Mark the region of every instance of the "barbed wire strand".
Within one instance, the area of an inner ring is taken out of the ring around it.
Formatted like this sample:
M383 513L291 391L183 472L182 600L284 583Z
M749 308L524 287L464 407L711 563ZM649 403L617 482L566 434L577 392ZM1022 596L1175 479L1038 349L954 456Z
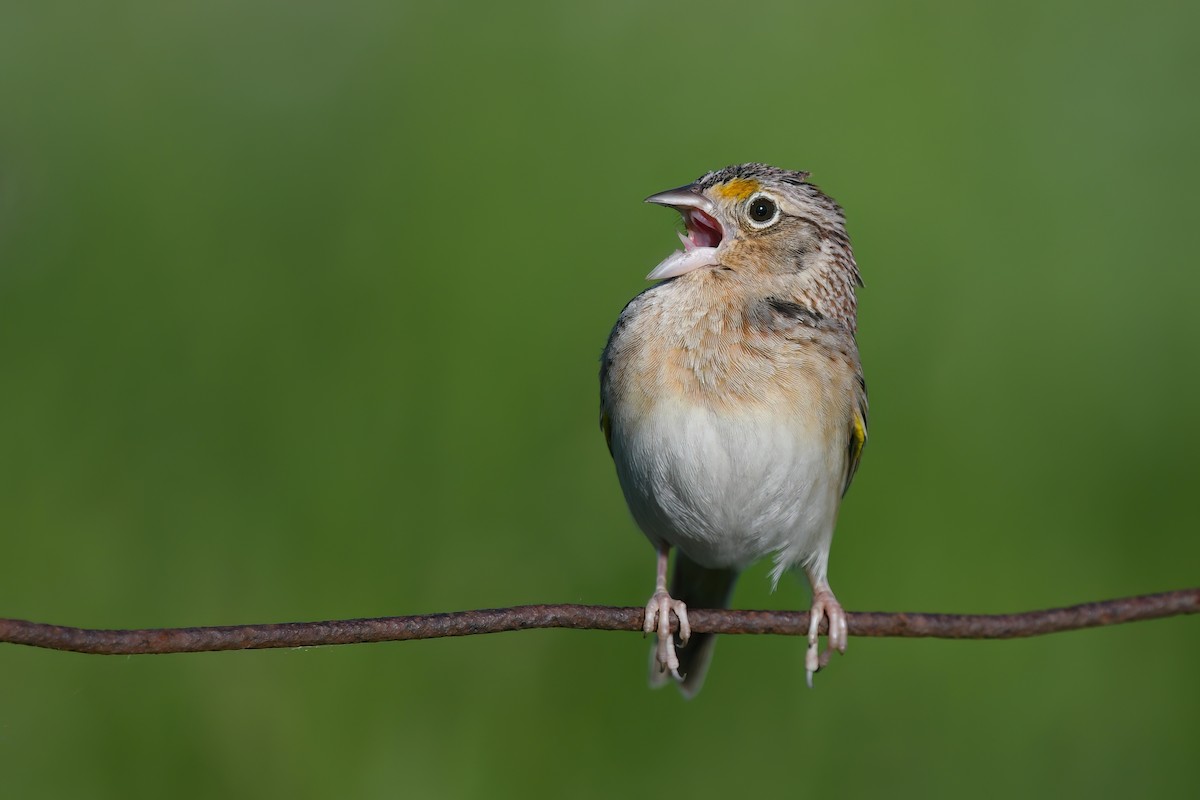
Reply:
M131 655L306 647L427 639L548 628L642 631L644 608L560 604L525 606L409 616L308 622L130 630L87 629L12 619L0 619L0 642L88 654ZM853 636L880 637L927 637L953 639L1010 639L1187 614L1200 613L1200 587L1014 614L965 614L848 612L849 633ZM727 634L803 635L807 633L809 612L689 609L691 631Z

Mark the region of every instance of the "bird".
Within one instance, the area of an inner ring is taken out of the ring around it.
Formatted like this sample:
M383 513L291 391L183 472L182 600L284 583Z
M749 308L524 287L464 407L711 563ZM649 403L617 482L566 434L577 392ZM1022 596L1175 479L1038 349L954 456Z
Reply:
M841 502L858 468L867 437L869 403L857 343L857 289L863 285L840 206L802 173L755 162L710 171L690 184L649 196L645 202L673 208L683 217L682 245L645 276L656 284L636 295L620 313L601 356L600 422L629 512L656 552L656 583L645 609L643 630L657 638L651 652L651 685L675 682L689 699L701 689L712 655L715 635L691 632L686 608L728 608L738 574L760 559L773 558L772 591L786 571L803 570L811 589L811 611L804 662L807 686L835 651L845 653L848 635L846 616L828 581L830 547ZM828 619L827 648L819 653L818 632L823 619ZM678 619L678 651L670 629L672 611ZM677 550L668 587L670 550Z

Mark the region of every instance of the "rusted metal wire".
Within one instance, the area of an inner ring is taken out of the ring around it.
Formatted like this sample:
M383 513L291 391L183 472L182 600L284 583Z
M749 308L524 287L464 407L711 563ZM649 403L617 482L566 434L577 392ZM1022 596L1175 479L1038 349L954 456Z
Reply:
M410 616L312 622L131 630L88 629L0 618L0 642L89 654L128 655L303 647L439 638L544 628L641 631L644 609L580 605L534 605L517 607ZM850 635L876 637L927 637L961 639L1000 639L1026 637L1200 612L1200 587L1016 614L986 615L868 612L853 612L847 614ZM805 635L808 625L808 612L717 610L692 609L688 611L692 631L728 634Z

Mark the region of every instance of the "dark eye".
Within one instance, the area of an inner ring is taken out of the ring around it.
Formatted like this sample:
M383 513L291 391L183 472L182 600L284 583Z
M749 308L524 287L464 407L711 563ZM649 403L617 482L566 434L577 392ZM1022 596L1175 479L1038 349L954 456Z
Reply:
M778 209L776 205L770 198L761 195L751 199L748 204L747 211L750 220L759 224L763 224L771 222L778 215Z

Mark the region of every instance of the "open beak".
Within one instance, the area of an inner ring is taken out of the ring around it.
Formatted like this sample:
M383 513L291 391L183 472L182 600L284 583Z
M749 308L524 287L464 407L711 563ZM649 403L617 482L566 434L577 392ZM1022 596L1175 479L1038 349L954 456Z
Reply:
M646 202L673 207L682 215L687 232L678 234L685 249L675 251L646 276L648 280L658 280L676 277L700 268L717 265L716 251L724 238L723 227L716 217L714 205L693 184L656 194L647 198Z

